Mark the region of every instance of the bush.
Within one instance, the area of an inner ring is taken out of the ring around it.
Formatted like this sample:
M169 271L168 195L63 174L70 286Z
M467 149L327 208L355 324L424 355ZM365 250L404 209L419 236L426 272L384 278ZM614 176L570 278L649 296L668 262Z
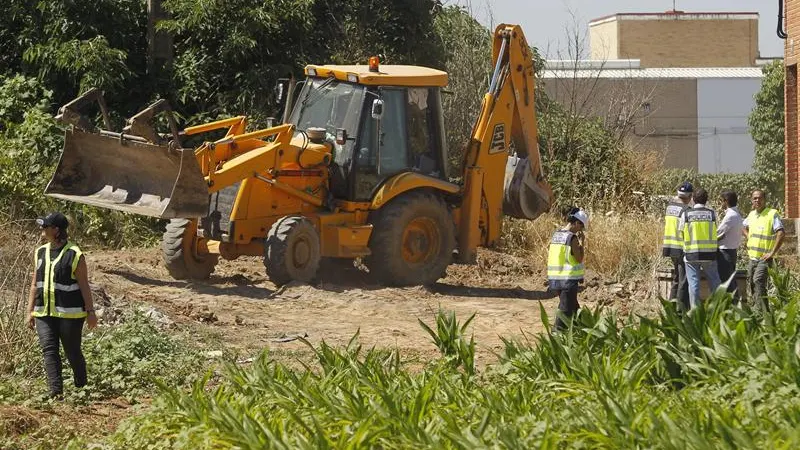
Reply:
M7 224L0 224L0 260L0 267L4 268L0 280L0 378L19 376L28 377L42 373L40 353L36 336L27 327L27 302L29 298L33 255L35 235L26 233L13 233L7 230ZM0 380L0 398L9 396L18 390L9 386L2 386L4 382Z
M739 209L745 216L749 211L751 206L747 200L754 189L762 189L766 191L768 204L773 206L780 210L783 208L783 198L780 193L762 184L762 181L758 175L752 173L742 174L731 174L727 173L713 174L699 174L696 170L676 169L668 169L660 172L657 177L653 177L647 187L647 192L654 195L674 196L679 185L684 181L689 180L696 189L701 187L707 190L709 194L709 204L719 206L719 193L724 189L731 189L738 193L739 199Z
M100 328L95 332L85 337L83 347L90 379L88 389L80 395L93 399L123 397L132 402L155 395L157 384L181 387L199 378L204 365L198 350L190 343L158 329L154 322L138 311L124 315L124 324L108 328Z
M556 208L566 205L578 205L582 207L602 210L635 208L636 199L631 193L642 188L649 174L648 160L626 150L622 142L615 137L611 130L607 129L600 119L581 117L569 112L556 102L544 99L545 106L539 115L540 146L545 174L553 189Z
M782 203L785 182L784 159L785 134L784 125L784 81L785 73L782 61L775 61L761 68L764 74L760 91L755 96L755 106L748 119L751 134L755 143L755 155L753 165L753 172L759 177L759 183L768 188L775 194L777 199Z

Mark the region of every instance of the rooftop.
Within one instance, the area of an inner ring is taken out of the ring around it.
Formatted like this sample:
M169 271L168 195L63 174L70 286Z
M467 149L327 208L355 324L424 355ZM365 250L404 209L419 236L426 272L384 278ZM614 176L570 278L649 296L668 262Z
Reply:
M657 13L618 13L597 18L590 21L589 24L591 26L616 20L758 20L759 16L759 12L688 12L676 10L668 10L668 11Z
M641 78L650 79L685 79L734 78L763 78L761 67L743 67L739 68L721 67L695 68L616 68L594 67L563 67L548 67L544 72L541 78L548 79L586 78L619 79Z
M445 87L448 82L448 76L446 72L426 67L402 65L379 65L379 72L369 72L369 65L307 65L304 72L309 75L309 70L313 71L319 77L327 77L332 76L343 81L348 81L348 75L357 75L359 84L370 85L422 86L434 86Z

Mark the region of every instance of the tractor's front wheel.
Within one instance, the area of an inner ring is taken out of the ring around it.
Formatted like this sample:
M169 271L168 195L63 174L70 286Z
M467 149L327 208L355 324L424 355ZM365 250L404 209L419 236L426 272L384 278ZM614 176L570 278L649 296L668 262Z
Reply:
M162 237L162 253L166 268L172 277L176 279L207 279L213 272L218 261L218 255L200 255L196 254L197 222L193 220L183 219L172 219L167 225Z
M394 200L377 212L372 222L373 228L369 244L371 255L365 258L365 264L369 270L381 283L396 286L425 285L435 282L446 274L446 269L452 261L452 254L455 247L455 228L452 218L444 201L437 195L427 192L412 192Z
M269 278L276 286L281 286L293 280L309 283L314 280L320 265L321 253L320 236L316 229L308 219L298 216L288 216L280 219L273 224L264 242L264 264Z

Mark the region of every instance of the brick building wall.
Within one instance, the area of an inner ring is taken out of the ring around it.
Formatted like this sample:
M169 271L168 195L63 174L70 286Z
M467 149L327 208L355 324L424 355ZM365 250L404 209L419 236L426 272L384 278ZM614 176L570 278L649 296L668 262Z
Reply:
M798 53L800 53L800 0L785 0L785 25L788 36L785 41L785 156L785 213L788 218L800 218L800 192L798 167L800 158L798 152L798 106L797 71Z
M758 13L695 13L669 12L653 14L619 14L590 21L590 41L592 58L603 59L603 53L624 59L640 59L642 67L753 67L758 56ZM617 47L609 50L609 46Z

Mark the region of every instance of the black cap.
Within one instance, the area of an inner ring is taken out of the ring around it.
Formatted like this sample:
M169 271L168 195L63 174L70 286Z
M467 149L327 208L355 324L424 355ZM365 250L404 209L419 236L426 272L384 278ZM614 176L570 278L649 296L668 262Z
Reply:
M68 228L69 224L68 220L64 215L59 212L53 212L44 217L36 219L36 223L41 227L46 227L53 226L60 229L64 229Z
M691 183L687 181L685 181L679 186L678 191L678 195L682 197L690 197L693 192L693 187Z

